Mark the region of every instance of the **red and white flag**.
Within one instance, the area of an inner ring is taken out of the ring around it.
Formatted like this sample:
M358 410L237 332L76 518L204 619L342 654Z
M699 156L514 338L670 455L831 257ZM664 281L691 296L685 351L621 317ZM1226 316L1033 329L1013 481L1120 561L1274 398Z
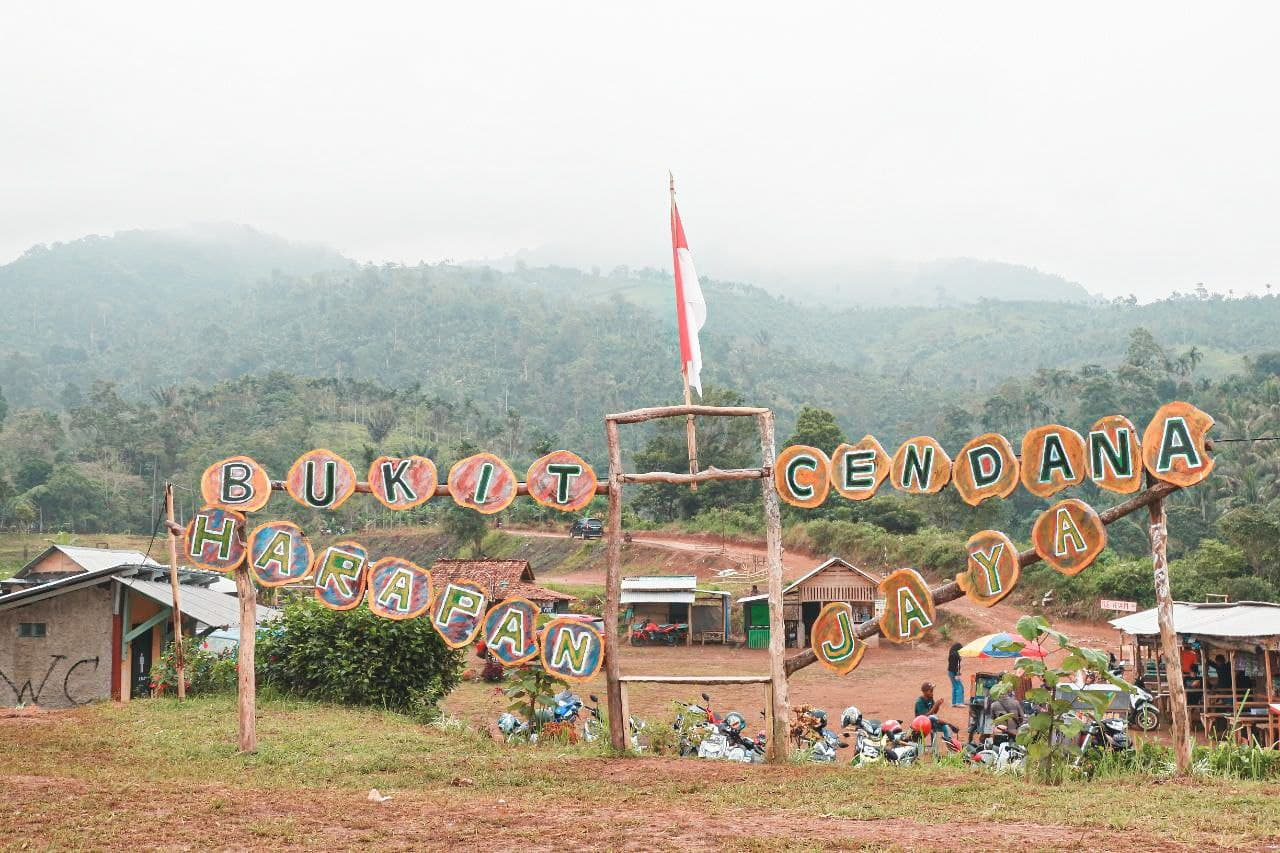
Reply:
M671 225L678 328L682 371L690 386L702 396L700 377L702 362L698 333L705 323L707 314L705 299L702 292L674 197L674 187L672 181L671 212Z

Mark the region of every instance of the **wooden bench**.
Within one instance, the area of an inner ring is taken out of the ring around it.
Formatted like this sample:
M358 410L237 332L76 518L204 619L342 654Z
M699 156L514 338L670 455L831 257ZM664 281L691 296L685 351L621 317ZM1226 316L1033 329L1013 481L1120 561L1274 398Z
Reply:
M725 633L722 631L702 631L700 637L701 645L705 646L706 642L710 639L714 642L724 643L725 639Z

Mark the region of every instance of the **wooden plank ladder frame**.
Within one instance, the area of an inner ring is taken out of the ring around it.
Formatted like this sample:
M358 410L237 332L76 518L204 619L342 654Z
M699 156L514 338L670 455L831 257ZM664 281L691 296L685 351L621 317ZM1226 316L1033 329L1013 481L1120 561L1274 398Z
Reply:
M619 753L627 748L629 711L626 685L633 683L704 684L734 684L759 683L766 686L766 728L768 732L768 759L772 762L785 761L788 753L787 680L784 652L782 544L778 498L772 482L775 453L773 412L765 408L686 405L640 409L604 417L609 461L608 498L606 604L604 616L605 663L611 746ZM766 528L766 553L770 631L770 672L768 676L622 676L620 672L618 630L620 603L622 528L622 489L624 484L660 483L686 485L717 481L738 481L760 479ZM618 425L685 416L690 423L694 417L755 417L762 447L760 468L721 470L713 467L688 473L656 472L628 474L623 471Z

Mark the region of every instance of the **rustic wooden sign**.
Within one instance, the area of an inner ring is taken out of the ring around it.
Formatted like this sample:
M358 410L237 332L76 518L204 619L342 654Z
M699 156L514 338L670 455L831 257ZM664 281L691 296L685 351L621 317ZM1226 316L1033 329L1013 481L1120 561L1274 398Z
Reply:
M249 567L258 583L265 587L276 587L303 580L311 574L314 556L310 543L300 527L290 521L272 521L260 525L252 531L248 539Z
M534 603L524 598L513 597L504 600L491 607L486 615L483 626L483 637L488 654L504 666L514 666L530 660L539 654L536 623L540 610Z
M535 461L527 471L526 480L529 495L541 505L564 512L575 512L585 508L595 496L598 482L595 472L582 458L567 450L558 450L544 456Z
M514 500L517 490L517 481L512 469L501 459L492 453L482 452L459 461L452 466L447 477L448 489L455 503L484 514L495 514L506 508Z
M201 479L201 492L206 505L246 513L258 511L265 507L271 497L271 485L269 475L259 463L247 456L233 456L210 465L203 473Z
M1106 545L1107 538L1106 529L1096 511L1082 500L1068 499L1055 504L1038 517L1033 527L1032 538L1035 551L1059 572L1069 576L1078 574L1094 562Z
M803 508L811 508L819 506L826 500L830 487L829 475L830 463L825 453L820 449L804 445L794 445L786 448L778 455L774 468L774 481L776 490L781 498L791 505Z
M903 568L893 572L880 581L878 590L885 603L885 610L880 614L879 622L881 632L890 642L901 643L919 639L936 623L937 616L932 595L925 579L913 569Z
M543 630L541 649L541 660L545 670L556 677L575 682L587 681L598 672L604 657L604 642L600 632L587 623L574 619L557 618L548 623Z
M1074 430L1065 426L1052 424L1037 427L1027 432L1022 441L1022 458L1021 481L1027 491L1039 497L1050 497L1066 487L1082 483L1086 474L1086 451L1084 439Z
M1003 532L992 530L983 530L970 537L966 543L967 561L966 570L955 577L959 586L972 601L989 608L1012 592L1020 576L1019 554L1016 546Z
M859 665L867 649L866 642L856 637L853 609L849 602L836 601L828 603L823 607L813 625L810 635L810 643L818 662L840 675L847 675Z
M314 596L322 604L330 609L341 611L355 609L365 597L368 573L368 551L357 542L347 540L333 544L319 553L314 564Z
M367 598L369 610L375 614L389 619L402 620L416 617L428 611L432 597L432 581L429 571L403 558L387 557L377 561L370 567Z
M329 450L321 448L309 451L297 459L288 472L285 482L287 493L302 505L314 509L336 510L355 492L356 476L354 469L348 461Z
M240 566L245 557L246 550L244 538L246 518L238 512L218 507L201 507L186 525L184 547L189 562L198 568L220 572L229 572Z
M880 443L872 435L865 435L857 444L840 444L832 454L829 467L831 485L840 495L848 499L857 501L871 499L890 472L890 458Z
M954 462L952 470L952 483L963 500L972 507L988 499L1006 497L1016 489L1019 478L1019 462L1012 446L1005 437L996 433L986 433L972 439L962 447Z
M372 495L388 509L398 511L411 509L422 505L434 496L437 476L436 468L432 461L422 456L411 455L406 457L379 456L371 463L367 475L367 481Z
M1087 439L1089 455L1089 479L1100 488L1122 494L1134 493L1141 487L1142 473L1142 461L1140 443L1136 428L1128 418L1120 415L1109 415L1101 418L1091 426Z
M1148 471L1158 479L1183 487L1195 485L1205 479L1213 469L1215 461L1209 454L1206 446L1207 434L1215 422L1213 418L1190 403L1175 401L1161 406L1144 432L1142 443L1143 460Z
M479 632L484 619L487 600L486 594L480 585L470 580L458 579L447 583L437 596L433 611L433 626L448 646L455 649L469 646Z
M942 446L932 437L920 436L904 442L896 451L891 461L891 480L894 488L909 494L935 494L947 485L951 477L952 463Z

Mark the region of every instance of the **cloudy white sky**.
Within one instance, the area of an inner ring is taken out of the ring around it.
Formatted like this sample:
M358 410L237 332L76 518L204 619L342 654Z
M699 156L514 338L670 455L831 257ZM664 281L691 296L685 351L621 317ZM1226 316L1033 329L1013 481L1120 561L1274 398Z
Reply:
M406 261L498 257L527 247L580 263L669 266L665 170L674 169L692 249L704 274L966 256L1032 265L1081 282L1092 291L1155 296L1199 282L1239 292L1279 279L1280 125L1280 7L1259 3L634 3L296 4L10 4L0 15L0 261L34 244L117 230L215 220L243 222L294 239L326 242L358 259Z

